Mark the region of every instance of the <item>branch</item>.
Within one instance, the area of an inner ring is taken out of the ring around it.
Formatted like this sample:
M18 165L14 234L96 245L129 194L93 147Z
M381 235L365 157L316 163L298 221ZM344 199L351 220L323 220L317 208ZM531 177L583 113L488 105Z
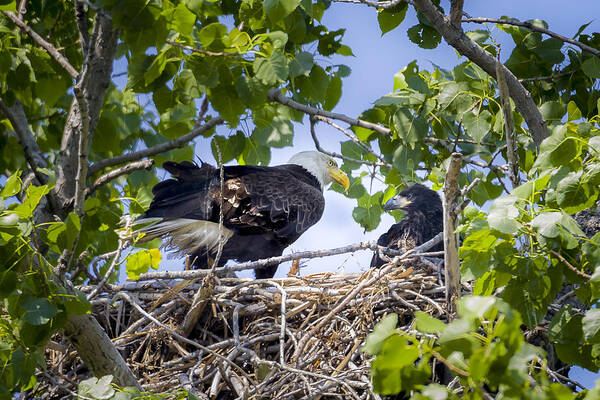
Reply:
M283 95L279 89L275 88L269 91L269 99L289 107L300 111L306 114L317 116L317 115L332 119L341 120L351 125L373 130L387 136L391 135L391 130L383 126L366 121L352 118L343 114L335 113L309 106L299 103Z
M327 151L321 147L320 143L318 139L314 128L317 120L321 119L317 116L311 116L310 121L310 129L312 138L316 148L321 152L330 156L342 159L349 162L374 166L378 166L393 167L389 164L384 162L376 162L351 158L337 153Z
M136 161L146 157L165 152L175 148L179 148L184 146L196 137L203 134L218 125L219 125L225 122L220 118L215 118L206 122L203 126L194 129L189 133L180 137L157 145L146 149L99 161L90 166L88 170L88 175L91 175L107 167L121 164L132 161Z
M386 162L384 158L381 155L377 154L368 146L354 135L347 131L347 130L336 124L332 121L322 116L314 116L314 118L324 122L328 124L344 134L356 144L361 147L364 151L369 153L378 159L383 165L391 169L392 165Z
M88 24L87 15L85 11L84 5L83 1L75 0L75 16L77 23L79 31L81 46L84 51L89 48L89 41Z
M72 78L76 78L79 74L75 68L69 63L68 59L61 54L52 44L46 41L28 26L25 22L21 21L17 15L9 11L2 11L2 13L12 21L16 25L27 34L36 42L56 61L63 67Z
M0 109L6 116L9 120L16 134L20 144L23 149L25 157L31 169L40 183L44 184L48 181L47 176L38 171L39 168L46 167L47 163L40 148L37 144L31 131L24 110L18 99L12 107L7 107L1 98L0 100Z
M134 171L143 169L150 170L153 164L154 164L154 160L149 159L130 163L116 169L110 171L102 175L98 178L90 185L86 188L84 193L86 197L91 194L101 186L104 185L110 181L119 177L130 173Z
M461 153L453 153L451 157L450 164L447 171L444 186L444 200L443 204L444 216L443 230L445 255L444 259L445 271L446 297L448 317L450 321L456 310L456 301L460 296L460 271L458 255L458 244L456 232L458 214L454 213L458 205L458 199L460 194L458 182L462 157Z
M200 49L190 46L179 43L172 40L167 39L166 42L171 45L190 51L194 53L210 56L219 57L232 57L241 56L241 54L237 52L230 53L224 52L214 52Z
M439 11L429 0L414 0L415 6L425 15L428 20L450 45L463 55L486 71L490 76L495 77L496 59L472 40L466 36L462 30L457 28L443 15ZM523 116L531 132L531 135L537 147L548 135L546 123L530 94L522 85L518 80L506 67L502 66L510 92L518 110Z
M581 271L575 267L570 263L559 253L554 250L550 249L549 252L554 255L570 269L578 275L586 279L591 279L590 275L582 271Z
M381 10L390 9L394 7L403 2L410 4L412 4L412 0L399 0L383 1L357 0L331 0L334 2L345 3L362 4Z
M450 20L451 22L456 28L460 28L463 11L464 0L452 0L451 3Z
M337 248L313 251L295 252L284 256L280 256L248 262L234 264L230 266L216 268L214 272L218 275L224 275L228 273L251 269L255 269L290 261L301 258L305 259L320 258L340 254L352 253L357 251L366 250L379 251L387 254L398 255L408 254L397 250L377 245L375 241L369 242L362 242ZM137 281L143 281L159 279L193 279L206 276L211 270L201 269L199 270L175 271L167 271L149 272L142 274ZM434 238L410 251L411 257L418 257L423 256L419 252L424 251L432 247L441 242L442 235L438 234Z
M571 39L544 28L536 26L528 22L522 22L515 19L498 19L480 17L476 18L466 18L462 20L462 22L469 23L491 23L509 25L524 27L534 31L542 33L578 47L582 50L590 53L600 58L600 50L595 49L576 40Z
M517 187L520 183L519 174L519 161L514 139L515 139L515 132L511 106L510 107L509 92L506 82L505 75L499 60L496 61L496 72L501 101L505 124L505 132L507 148L507 157L509 164L509 174L513 187Z

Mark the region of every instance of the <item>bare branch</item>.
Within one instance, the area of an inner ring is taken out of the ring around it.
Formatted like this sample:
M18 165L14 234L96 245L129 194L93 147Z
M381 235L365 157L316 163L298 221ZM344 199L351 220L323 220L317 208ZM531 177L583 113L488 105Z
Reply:
M544 28L532 24L528 22L522 22L515 19L499 19L478 17L476 18L464 18L461 22L470 23L491 23L509 25L524 27L533 31L542 33L578 47L582 50L590 53L600 58L600 50L593 48L578 41L564 36Z
M391 135L390 129L370 122L352 118L342 114L330 112L299 103L283 95L278 87L269 91L269 99L277 102L310 115L321 116L332 119L343 121L351 125L373 130L387 136Z
M70 63L53 45L45 40L20 19L17 15L9 11L2 11L2 13L12 21L16 25L33 39L37 43L56 61L63 67L72 78L76 78L79 74L75 68Z
M171 45L190 51L194 53L210 56L219 57L234 57L241 56L241 54L237 52L231 52L233 53L225 52L214 52L200 49L190 46L179 43L172 40L167 39L166 42Z
M20 19L18 20L23 20L23 16L24 16L27 10L26 11L27 4L27 0L21 0L18 8L18 12L17 17Z
M545 80L552 80L557 79L561 77L571 75L577 72L573 70L568 70L570 71L564 71L551 75L547 76L543 76L528 78L519 79L520 82L533 82Z
M86 197L91 194L101 186L104 185L112 180L124 175L128 174L134 171L143 169L150 170L155 160L149 159L148 160L144 160L130 163L116 169L110 171L102 175L98 178L90 185L86 188L84 193Z
M458 243L456 231L457 223L457 215L455 211L458 205L459 192L458 180L462 158L462 154L458 153L453 153L451 157L450 164L447 171L444 186L444 200L443 204L444 214L444 228L443 232L444 240L444 253L445 251L444 263L447 309L449 321L451 320L456 310L456 301L460 296L460 272L458 254Z
M379 161L375 162L370 161L351 158L337 153L327 151L321 147L320 143L316 135L314 127L319 116L311 116L310 121L310 129L312 138L316 148L321 152L328 155L332 157L340 158L344 160L349 162L368 165L375 166L382 166L391 167L391 165L387 163Z
M414 4L420 10L439 33L443 36L446 41L460 53L479 66L491 76L495 77L496 61L494 57L483 49L476 43L465 35L463 31L452 25L446 17L440 13L430 0L414 0ZM529 128L533 140L538 148L541 143L548 135L546 123L530 94L510 71L503 66L503 68L509 90L518 110L523 116Z
M100 292L112 274L115 269L118 264L119 266L122 251L127 247L127 241L123 240L119 240L117 250L116 250L110 265L102 279L96 286L92 292L87 296L87 300L90 301Z
M410 4L412 4L412 0L401 0L381 1L359 0L333 0L333 2L345 3L362 4L381 10L390 9L394 7L403 2Z
M458 28L460 28L463 11L464 0L452 0L451 3L450 20L453 25Z
M368 146L354 135L349 132L329 119L325 117L321 116L313 117L328 124L344 134L356 144L362 148L365 151L369 153L381 161L386 167L390 168L393 166L386 162L382 156L376 153Z
M6 116L9 120L16 134L20 144L23 149L25 157L30 167L38 181L43 185L48 181L47 176L38 171L38 168L46 167L47 163L41 150L37 144L29 127L26 115L20 102L17 100L12 107L7 107L1 98L0 100L0 109Z
M461 191L460 196L464 198L463 202L454 210L455 215L460 215L465 208L470 202L470 199L464 197L480 182L481 178L476 178L466 187L464 187Z
M499 60L496 61L496 71L497 81L499 89L505 125L505 132L507 148L507 157L509 164L509 174L513 187L517 187L520 183L519 172L519 161L517 151L515 144L515 129L509 97L509 92L503 68Z
M175 148L179 148L187 145L190 141L224 122L221 118L215 118L208 121L200 127L192 130L191 132L178 138L165 142L149 148L115 157L99 161L91 165L88 171L88 175L91 175L107 167L122 164L127 162L136 161L146 157L165 152Z

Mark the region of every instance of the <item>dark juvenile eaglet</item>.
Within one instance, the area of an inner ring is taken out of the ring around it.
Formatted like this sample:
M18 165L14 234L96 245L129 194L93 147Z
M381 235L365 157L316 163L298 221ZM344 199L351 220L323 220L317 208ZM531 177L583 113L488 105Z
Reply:
M154 197L149 209L136 221L136 225L149 224L136 231L145 234L144 240L162 237L165 246L191 258L194 268L209 268L218 251L219 241L219 220L221 197L223 202L223 226L221 232L225 240L218 266L224 265L229 259L243 262L278 256L321 218L324 208L323 188L334 180L348 189L348 177L340 171L333 159L319 152L309 151L299 153L292 157L288 164L270 167L266 166L225 166L223 190L221 194L220 170L203 162L200 167L190 162L165 162L163 166L174 178L158 183L152 190ZM277 268L277 264L254 270L256 278L272 278Z
M426 242L443 230L443 207L439 194L419 183L409 187L388 201L384 206L385 210L401 209L407 211L402 220L391 226L387 232L379 237L377 244L383 246L402 251L407 251ZM375 253L371 261L371 267L380 267L386 262ZM443 244L439 244L429 251L443 251Z

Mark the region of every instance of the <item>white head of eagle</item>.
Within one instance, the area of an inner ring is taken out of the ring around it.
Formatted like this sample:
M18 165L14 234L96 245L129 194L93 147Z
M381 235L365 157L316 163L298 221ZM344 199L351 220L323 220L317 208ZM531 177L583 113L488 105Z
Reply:
M174 177L154 185L153 191L154 198L148 210L136 221L135 225L147 224L136 231L145 235L142 240L162 237L166 247L190 256L195 269L211 267L220 240L223 244L219 267L229 260L242 262L278 256L303 233L321 218L324 207L323 189L333 181L349 189L349 180L346 174L339 169L334 159L322 153L314 151L303 151L292 156L288 164L276 166L251 166L245 165L225 166L222 192L219 169L205 163L199 166L190 162L164 162L163 167ZM257 278L272 278L277 268L277 264L254 270ZM223 227L219 232L219 220L221 211L223 215Z

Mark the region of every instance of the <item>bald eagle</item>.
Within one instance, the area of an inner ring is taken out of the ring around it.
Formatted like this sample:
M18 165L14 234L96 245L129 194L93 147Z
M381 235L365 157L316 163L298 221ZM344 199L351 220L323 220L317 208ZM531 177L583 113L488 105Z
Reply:
M407 188L391 199L385 204L384 209L389 210L399 209L407 211L402 220L391 226L387 232L379 237L377 244L404 252L424 243L431 239L443 230L443 207L439 195L434 191L421 184L416 184ZM376 252L371 259L371 267L381 267L385 262ZM438 245L430 251L443 251L443 245Z
M294 155L287 164L276 166L257 166L241 165L224 167L224 185L221 193L220 170L204 162L199 166L190 162L164 162L163 167L174 177L157 184L152 190L154 197L149 208L136 222L136 226L147 224L136 231L145 234L142 241L162 237L167 248L176 250L182 255L190 255L195 268L208 268L217 254L219 242L219 224L221 201L223 205L223 222L222 233L224 242L219 267L229 260L243 262L278 256L321 218L324 208L323 190L329 183L336 182L348 189L350 181L331 157L317 151L305 151ZM271 278L279 266L275 265L254 270L256 278Z

